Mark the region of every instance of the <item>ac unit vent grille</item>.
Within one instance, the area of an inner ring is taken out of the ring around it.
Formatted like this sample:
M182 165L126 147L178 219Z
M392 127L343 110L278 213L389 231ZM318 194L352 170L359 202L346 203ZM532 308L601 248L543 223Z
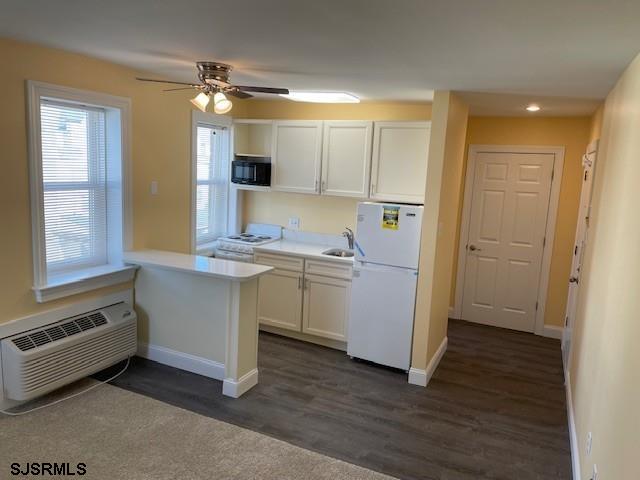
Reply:
M29 335L29 336L36 346L40 346L51 342L51 341L48 335L43 331L38 331Z
M22 351L26 351L36 347L36 346L31 339L27 336L23 336L15 339L13 339L13 343Z
M87 316L77 318L59 325L38 330L12 340L15 346L22 351L27 351L36 347L57 341L70 336L107 324L107 318L100 312L95 312Z
M53 341L55 341L66 337L67 335L64 331L60 326L56 326L49 328L45 329L45 331Z
M107 324L107 321L104 315L100 312L96 312L89 315L89 317L93 322L96 326L99 326Z
M71 336L80 333L81 331L79 327L75 322L76 321L73 321L62 324L61 327L63 329L67 336Z

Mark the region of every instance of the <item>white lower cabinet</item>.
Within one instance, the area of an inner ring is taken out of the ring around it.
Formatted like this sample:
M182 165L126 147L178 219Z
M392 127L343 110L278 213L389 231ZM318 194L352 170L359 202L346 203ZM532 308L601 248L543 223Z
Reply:
M304 294L302 331L305 333L346 342L351 282L346 280L315 275L305 275L304 281L305 285Z
M302 289L303 273L277 269L260 277L258 291L258 321L263 324L285 329L297 331L301 331L302 297Z
M257 254L255 262L273 266L275 270L260 277L258 291L258 319L260 324L312 336L343 342L347 342L348 319L351 290L351 266L332 262L324 262L316 260L306 260L302 264L302 259L283 255Z

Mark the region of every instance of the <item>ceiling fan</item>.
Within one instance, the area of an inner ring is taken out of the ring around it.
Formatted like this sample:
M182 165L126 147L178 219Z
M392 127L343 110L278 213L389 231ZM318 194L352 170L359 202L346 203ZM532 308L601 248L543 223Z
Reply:
M191 101L196 107L205 112L213 94L214 111L219 114L227 113L232 109L232 102L225 96L227 95L242 99L252 98L251 92L273 94L289 94L289 90L285 88L280 88L234 85L230 83L229 77L233 67L227 64L216 62L196 62L200 84L136 77L137 80L170 84L185 85L184 87L167 89L163 91L173 91L193 89L200 91Z

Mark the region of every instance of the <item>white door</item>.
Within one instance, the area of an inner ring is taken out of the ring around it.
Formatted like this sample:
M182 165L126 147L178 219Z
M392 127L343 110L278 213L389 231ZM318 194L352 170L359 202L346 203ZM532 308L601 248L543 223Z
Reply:
M350 356L372 361L379 364L407 370L410 364L417 277L417 271L403 268L356 264L353 271L349 320L347 352Z
M290 330L301 331L302 305L302 273L276 269L260 277L258 284L258 319L259 323Z
M322 121L274 121L273 126L272 157L272 189L282 191L319 194L321 156L322 148Z
M597 141L588 147L587 152L583 158L583 181L581 193L577 227L572 260L572 264L569 282L569 286L565 322L565 327L563 333L562 343L563 359L567 368L570 356L571 342L580 284L580 275L587 238L591 206L591 198L593 178L595 171L595 164L597 153Z
M303 307L303 317L302 332L340 341L346 341L347 330L347 322L349 313L351 281L315 275L305 275L305 283Z
M467 242L462 307L462 319L475 322L530 332L534 332L536 308L554 161L554 154L533 153L480 152L476 154Z
M329 195L367 198L369 191L373 122L368 121L325 121L323 129L322 174L321 193Z
M424 207L420 206L363 202L358 204L355 243L355 261L417 269L419 257L421 232L421 224Z
M431 122L375 122L371 174L370 198L375 200L400 202L420 204L424 203L425 185L430 137Z

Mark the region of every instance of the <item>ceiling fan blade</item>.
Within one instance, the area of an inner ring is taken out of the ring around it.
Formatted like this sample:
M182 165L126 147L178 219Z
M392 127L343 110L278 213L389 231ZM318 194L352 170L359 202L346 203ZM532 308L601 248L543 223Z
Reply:
M285 94L283 95L289 94L289 90L285 88L262 87L250 86L241 86L239 85L234 87L238 89L247 92L270 93L268 94Z
M163 89L163 91L167 92L172 91L189 90L198 89L198 87L178 87L180 88Z
M169 84L186 85L192 87L198 87L202 85L200 85L191 83L181 82L162 80L156 79L144 78L136 77L136 80L149 82L164 83Z
M252 98L253 96L248 93L244 92L240 90L235 87L233 87L229 89L224 89L224 93L237 98L244 99Z

